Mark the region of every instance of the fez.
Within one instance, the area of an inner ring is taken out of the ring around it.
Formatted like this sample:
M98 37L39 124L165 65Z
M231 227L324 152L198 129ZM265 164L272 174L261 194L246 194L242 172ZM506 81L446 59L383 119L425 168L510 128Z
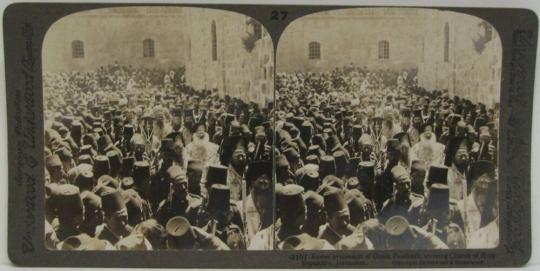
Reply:
M448 168L444 166L431 165L428 171L427 182L427 184L426 184L428 188L434 184L437 183L445 185L447 185L448 181L447 179L448 173Z
M304 173L301 179L300 180L300 184L304 187L306 191L310 190L311 191L316 191L320 184L319 183L319 174L316 170L310 169L305 169Z
M319 173L321 177L322 178L323 178L329 175L333 175L336 174L336 167L335 160L333 156L325 155L321 157L319 164Z
M336 151L332 154L335 160L336 168L336 175L339 177L346 175L349 168L349 163L348 159L343 151Z
M327 214L331 214L342 210L348 208L345 198L343 190L336 188L330 188L325 192L323 196L324 198L324 208Z
M210 214L215 214L227 212L227 214L230 210L230 190L228 186L223 184L214 184L210 187L207 208L207 209Z
M63 221L71 219L79 215L83 215L83 205L81 197L79 188L73 185L67 184L63 184L57 186L55 190L55 197L56 199L55 204L57 208L57 214L61 224Z
M147 185L150 181L150 166L148 161L144 160L145 161L138 161L133 164L133 174L132 176L135 183L135 186L142 186Z
M135 158L133 157L124 157L122 161L122 167L120 173L121 176L123 177L132 176L135 162Z
M77 176L74 182L75 185L82 191L88 190L92 190L94 186L94 176L92 171L90 170L81 170L81 171Z
M290 218L290 215L295 215L298 208L304 204L304 200L301 194L304 192L304 188L301 186L293 184L289 184L281 186L276 188L276 203L280 217L287 216Z
M426 208L428 212L441 212L448 211L449 207L449 188L447 185L439 183L433 183L429 189L429 196L427 202Z
M122 168L122 158L120 157L120 153L114 150L113 150L106 152L106 155L108 158L110 166L110 171L113 176L117 176Z
M210 187L215 184L219 184L226 185L227 183L227 167L220 165L212 165L208 167L206 177L206 187Z
M104 175L108 175L110 172L110 166L109 161L107 156L103 155L97 155L94 159L93 170L94 176L96 179Z
M115 189L110 187L105 187L101 193L100 194L102 202L102 208L106 216L108 216L114 213L122 210L126 208L123 197L120 190Z

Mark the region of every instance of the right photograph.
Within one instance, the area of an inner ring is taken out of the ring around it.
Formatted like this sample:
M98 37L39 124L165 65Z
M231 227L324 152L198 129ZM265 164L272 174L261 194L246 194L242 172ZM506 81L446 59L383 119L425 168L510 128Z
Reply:
M502 47L497 30L481 18L461 13L431 9L403 8L353 8L314 13L293 21L280 37L277 53L276 73L275 132L276 155L275 220L266 232L274 232L274 249L291 250L408 250L496 248L499 244L498 148Z

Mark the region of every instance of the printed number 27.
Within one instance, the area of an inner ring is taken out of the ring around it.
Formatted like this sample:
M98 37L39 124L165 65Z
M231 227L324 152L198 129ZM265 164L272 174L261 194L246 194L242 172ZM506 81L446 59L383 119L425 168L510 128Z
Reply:
M285 19L287 16L288 12L286 11L281 11L273 10L271 13L271 20L285 20Z

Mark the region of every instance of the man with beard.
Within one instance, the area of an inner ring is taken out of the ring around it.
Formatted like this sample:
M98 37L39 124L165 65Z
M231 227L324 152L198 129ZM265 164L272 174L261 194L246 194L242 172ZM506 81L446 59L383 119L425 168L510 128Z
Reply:
M230 142L232 145L233 150L229 165L228 164L227 179L227 183L231 190L231 200L235 201L242 200L243 187L244 183L244 172L247 164L246 147L245 142L241 136L234 136L233 140L231 136Z
M129 235L132 230L128 223L128 213L122 195L120 191L109 187L104 187L101 192L102 204L102 208L104 212L104 224L100 225L96 231L97 238L108 241L113 245L123 238Z
M434 164L444 164L444 155L445 147L443 144L436 142L435 135L432 130L432 126L429 124L424 124L421 130L420 138L420 142L416 143L411 150L411 155L413 159L421 160L425 162L427 166Z
M240 208L243 220L246 224L246 233L249 245L248 249L259 250L267 250L273 248L273 231L269 231L273 222L273 206L272 163L271 161L253 161L248 166L246 174L246 182L249 193L243 202L236 203Z
M450 192L450 199L457 201L455 202L462 200L467 194L467 178L466 173L469 162L470 161L468 144L465 137L454 137L449 140L449 143L445 159L445 165L449 166L448 179L448 184Z
M468 173L468 182L471 186L470 193L462 200L457 204L464 222L464 228L467 241L467 248L472 247L477 247L481 243L488 243L487 238L498 236L499 232L498 221L498 212L496 204L497 198L497 185L495 171L495 167L492 161L481 160L471 163ZM474 236L478 236L478 232L489 225L491 234L483 234L484 240L475 239ZM490 244L490 247L496 247L498 244L498 238L494 238Z
M394 184L394 192L392 197L385 201L379 214L379 219L381 223L385 223L387 219L393 216L398 215L405 217L411 224L416 225L418 224L419 212L423 202L423 196L411 193L411 181L406 169L399 165L392 167L391 173Z
M167 171L170 184L169 196L159 204L156 213L155 218L161 225L165 225L169 219L175 216L185 216L187 208L198 201L202 201L201 197L188 193L188 182L184 170L178 166L171 166Z
M192 142L188 144L185 148L185 155L187 160L198 160L202 161L205 166L207 166L215 164L219 164L219 156L218 151L220 146L211 142L208 134L206 131L206 126L203 122L196 125L195 132L192 139Z
M407 131L409 135L411 142L412 146L413 146L420 141L420 132L422 127L423 121L422 114L421 110L414 110L413 112L412 125Z

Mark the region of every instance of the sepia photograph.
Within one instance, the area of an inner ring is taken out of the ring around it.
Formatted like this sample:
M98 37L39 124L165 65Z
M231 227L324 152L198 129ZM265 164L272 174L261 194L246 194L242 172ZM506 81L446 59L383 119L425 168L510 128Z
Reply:
M296 19L287 26L279 40L276 53L276 147L280 153L275 157L276 177L276 220L268 229L275 232L275 249L290 250L421 250L444 249L491 249L499 246L498 173L499 106L501 86L502 46L497 32L490 23L471 15L450 11L414 8L350 8L315 13Z
M266 29L255 19L238 13L208 8L176 7L115 7L92 10L71 14L56 21L46 34L42 49L43 69L43 102L45 165L45 247L51 250L229 250L268 249L273 247L273 235L263 244L254 240L256 233L274 223L272 163L274 72L273 43Z

